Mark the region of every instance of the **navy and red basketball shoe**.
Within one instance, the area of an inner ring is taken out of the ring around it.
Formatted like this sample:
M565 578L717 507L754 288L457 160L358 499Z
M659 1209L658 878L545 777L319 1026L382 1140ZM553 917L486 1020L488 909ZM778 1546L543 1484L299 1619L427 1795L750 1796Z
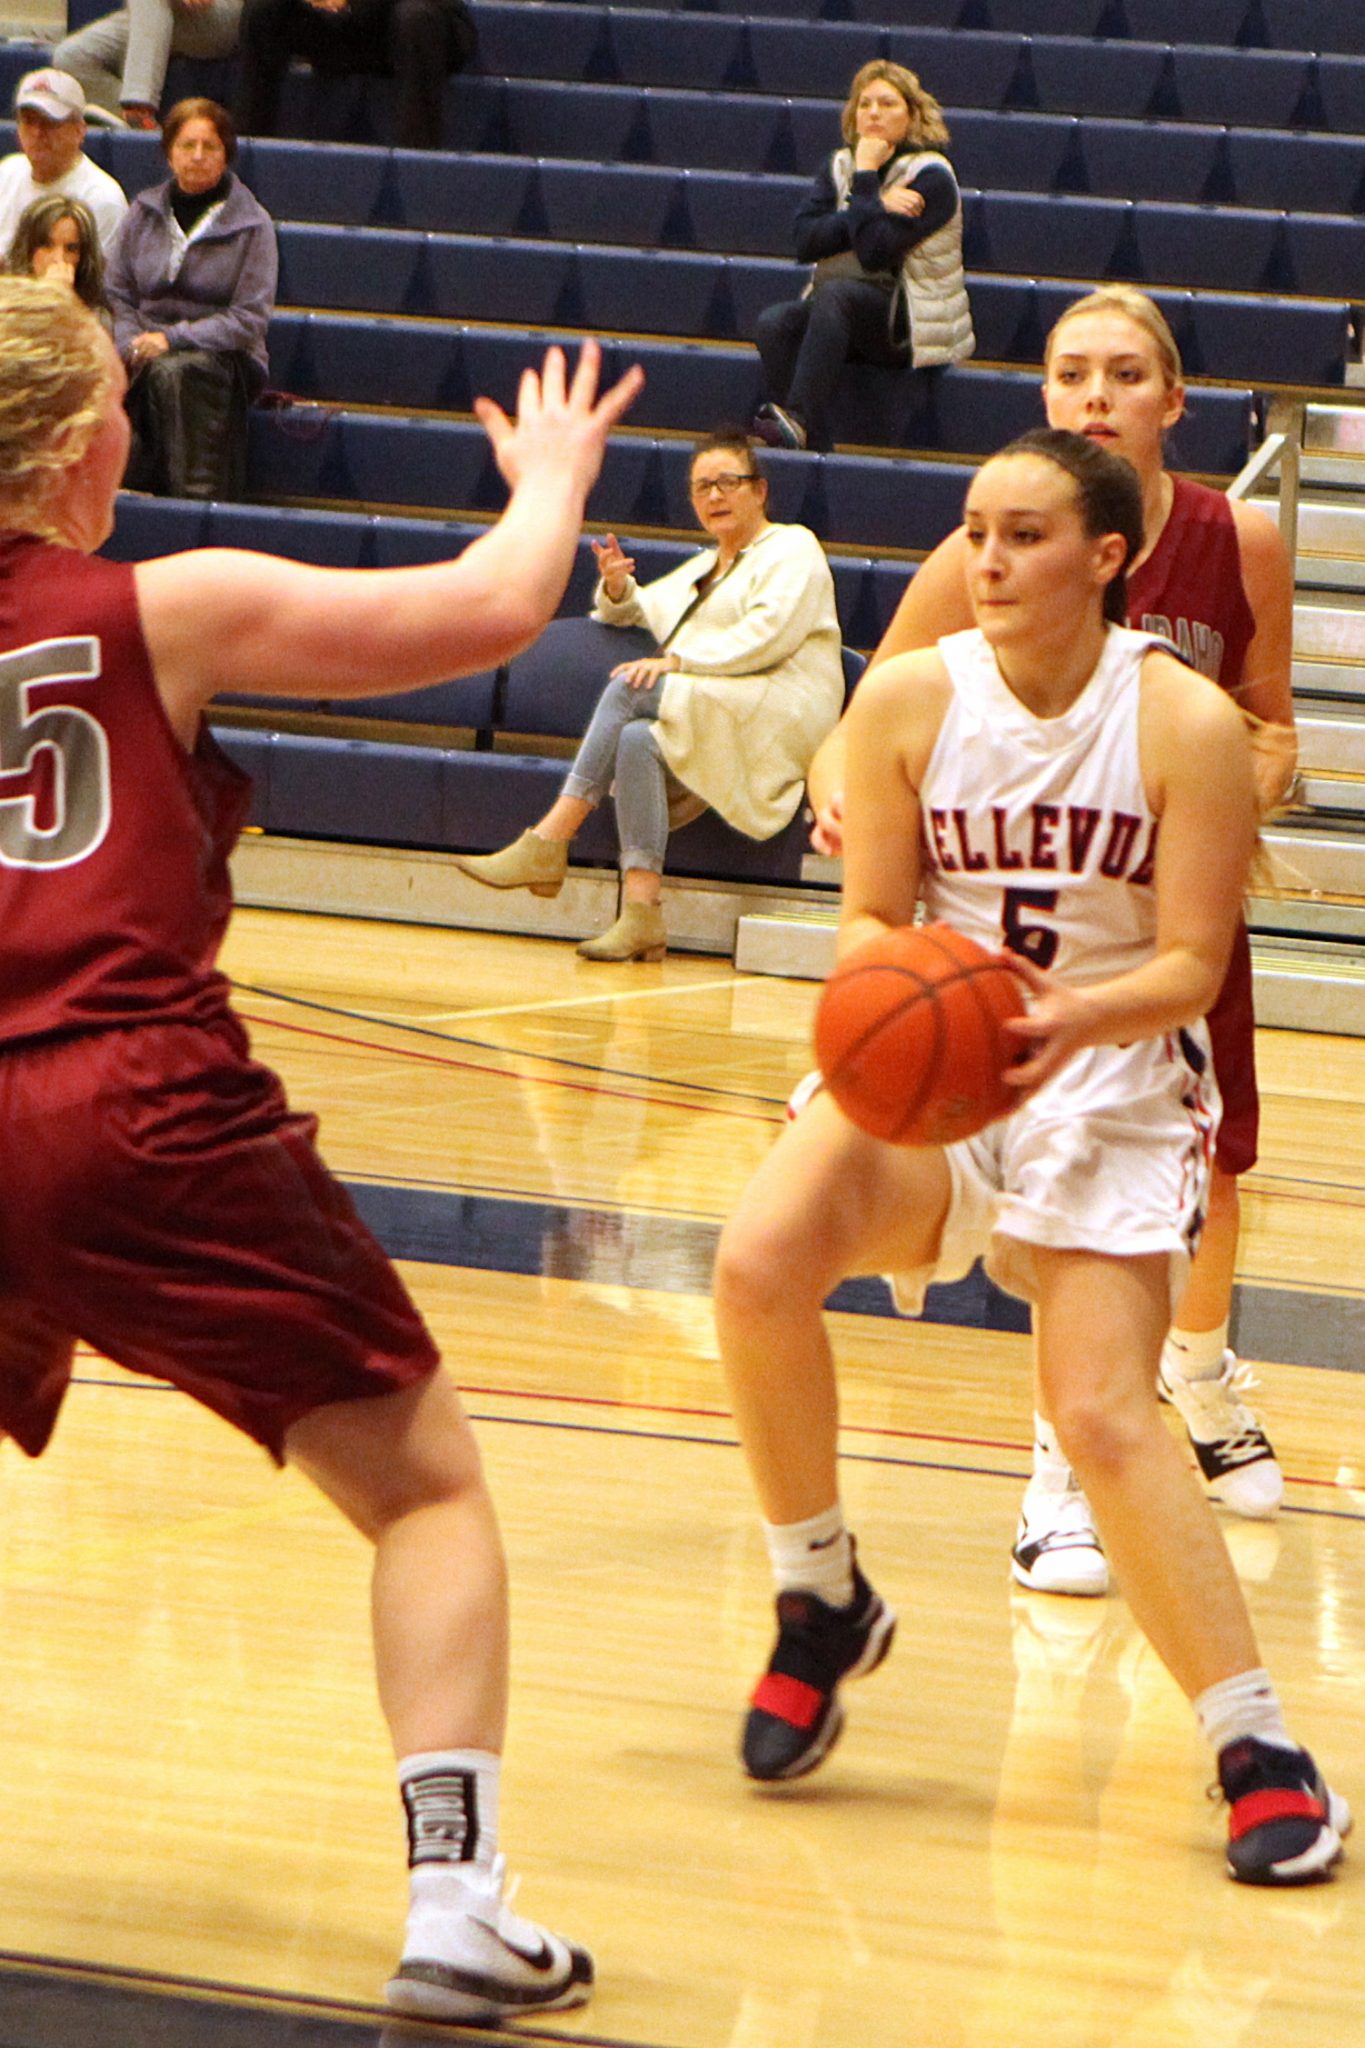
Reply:
M784 1591L777 1596L778 1639L766 1670L753 1695L743 1732L741 1755L748 1776L761 1781L792 1779L815 1769L837 1740L845 1720L838 1693L841 1681L870 1673L883 1661L891 1646L897 1618L854 1565L854 1600L846 1607L834 1607L809 1591Z
M1249 1736L1227 1745L1218 1756L1219 1785L1229 1809L1228 1873L1239 1882L1271 1886L1298 1886L1326 1879L1342 1854L1342 1840L1353 1823L1347 1801L1329 1790L1311 1756L1302 1749L1290 1750Z

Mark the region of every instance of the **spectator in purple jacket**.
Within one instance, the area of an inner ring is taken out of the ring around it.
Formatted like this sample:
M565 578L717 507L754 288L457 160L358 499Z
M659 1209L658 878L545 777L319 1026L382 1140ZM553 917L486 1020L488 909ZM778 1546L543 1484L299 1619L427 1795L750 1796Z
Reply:
M229 168L236 153L236 132L227 110L209 99L179 101L166 116L162 142L173 176L135 199L115 245L106 281L116 343L130 377L127 407L133 426L133 447L125 480L129 488L200 499L241 497L245 479L247 409L267 380L266 330L274 307L277 272L275 233L270 217Z

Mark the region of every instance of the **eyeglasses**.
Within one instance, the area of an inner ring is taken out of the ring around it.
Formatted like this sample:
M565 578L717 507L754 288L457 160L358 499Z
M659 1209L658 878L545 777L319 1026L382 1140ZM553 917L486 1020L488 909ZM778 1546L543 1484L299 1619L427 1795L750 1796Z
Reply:
M739 473L722 473L712 478L697 478L692 480L690 487L692 496L700 498L717 492L725 496L733 495L742 485L758 480L755 472Z

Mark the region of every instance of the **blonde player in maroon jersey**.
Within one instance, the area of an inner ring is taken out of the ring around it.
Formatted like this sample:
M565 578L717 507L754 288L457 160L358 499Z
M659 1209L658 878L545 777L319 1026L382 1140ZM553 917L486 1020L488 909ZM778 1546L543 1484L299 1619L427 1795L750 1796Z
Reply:
M1292 570L1277 528L1263 510L1173 474L1165 467L1164 436L1185 410L1185 390L1179 353L1165 318L1150 297L1130 286L1106 286L1068 307L1047 339L1044 395L1048 420L1126 458L1137 471L1143 496L1144 542L1128 580L1128 623L1169 639L1185 659L1229 693L1255 726L1257 785L1263 813L1282 799L1294 776L1295 750L1291 686ZM1209 1489L1236 1513L1257 1519L1275 1515L1282 1497L1283 1478L1269 1441L1244 1399L1246 1376L1228 1345L1240 1221L1238 1178L1255 1164L1259 1121L1249 949L1244 925L1239 925L1226 979L1208 1016L1223 1113L1204 1235L1162 1353L1160 1387L1178 1406ZM1015 1580L1036 1591L1088 1595L1105 1593L1110 1576L1089 1509L1040 1402L1035 1422L1034 1471L1024 1501L1011 1563ZM959 529L931 554L911 581L873 662L911 650L971 622L964 572L967 541ZM810 793L817 812L817 842L832 852L838 842L841 739L836 734L811 766Z
M290 1112L277 1079L253 1060L214 959L230 907L227 862L248 786L211 740L201 716L217 690L358 695L430 683L511 657L551 618L562 594L607 434L641 384L636 370L597 400L598 350L586 343L571 381L558 349L522 378L516 420L485 400L477 408L511 495L500 521L453 563L415 570L341 573L223 549L180 554L132 567L91 557L109 534L129 440L122 367L100 324L63 286L0 278L0 1259L0 1429L36 1457L57 1421L77 1336L132 1370L168 1379L309 1476L372 1543L375 1663L408 1822L412 1910L389 2001L404 2013L483 2021L582 2002L592 1987L588 1953L507 1909L497 1846L499 1770L507 1697L507 1600L501 1541L469 1423L400 1279L314 1150L314 1120Z
M909 1312L931 1280L959 1278L982 1253L995 1277L1034 1306L1040 1376L1063 1450L1085 1484L1135 1618L1195 1708L1229 1806L1228 1871L1241 1882L1290 1886L1328 1874L1351 1816L1289 1737L1211 1506L1158 1412L1154 1381L1172 1304L1199 1229L1216 1108L1204 1016L1225 974L1256 829L1250 739L1229 698L1147 637L1124 627L1123 567L1142 542L1141 492L1132 468L1081 436L1041 428L985 464L967 492L965 573L978 625L870 671L849 709L842 951L911 919L917 903L981 943L1011 946L1035 1002L1009 1030L1021 1040L1020 1107L975 1137L943 1149L886 1145L853 1126L823 1090L785 1127L724 1231L715 1272L716 1323L742 1441L762 1510L777 1591L777 1641L746 1718L742 1756L748 1775L767 1782L799 1777L819 1764L841 1731L843 1680L872 1670L888 1650L895 1619L860 1570L838 1497L836 1370L821 1310L844 1277L890 1272Z

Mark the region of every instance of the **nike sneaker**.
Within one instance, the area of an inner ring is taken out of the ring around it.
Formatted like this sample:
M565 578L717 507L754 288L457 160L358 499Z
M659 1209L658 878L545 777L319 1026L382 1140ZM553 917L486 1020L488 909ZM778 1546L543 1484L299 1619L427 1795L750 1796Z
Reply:
M386 1988L386 2002L396 2012L423 2019L486 2023L586 2003L593 1985L593 1962L587 1951L512 1912L503 1899L505 1861L499 1855L490 1871L459 1863L424 1866L416 1872L402 1960Z

